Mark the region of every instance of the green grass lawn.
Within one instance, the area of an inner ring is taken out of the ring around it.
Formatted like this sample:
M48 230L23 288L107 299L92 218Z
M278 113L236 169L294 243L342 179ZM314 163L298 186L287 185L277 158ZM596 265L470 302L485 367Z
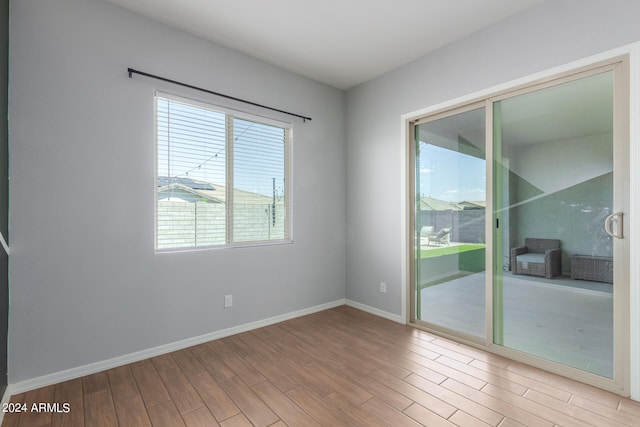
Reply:
M419 262L421 278L419 288L420 289L449 281L455 278L474 273L484 271L485 265L485 245L479 244L464 244L464 245L445 247L421 251L421 258ZM428 278L434 278L431 282Z
M485 245L481 244L463 244L465 245L451 246L446 246L435 249L428 249L430 250L422 249L421 252L421 258L430 258L439 257L445 255L458 254L464 252L472 251L485 248Z

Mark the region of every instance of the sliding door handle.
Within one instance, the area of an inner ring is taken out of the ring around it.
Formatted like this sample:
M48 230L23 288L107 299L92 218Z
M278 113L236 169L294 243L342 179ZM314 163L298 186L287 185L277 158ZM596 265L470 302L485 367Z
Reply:
M612 237L620 239L624 238L623 231L623 212L615 212L607 217L604 224L605 232ZM612 224L615 222L616 226L615 227L615 233L612 229Z

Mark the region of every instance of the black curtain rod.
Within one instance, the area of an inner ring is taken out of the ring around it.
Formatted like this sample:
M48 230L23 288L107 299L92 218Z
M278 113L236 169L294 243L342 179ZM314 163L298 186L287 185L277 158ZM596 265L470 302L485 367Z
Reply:
M312 118L297 114L278 109L261 104L235 97L213 91L188 84L137 70L132 68L128 68L128 72L129 78L132 78L134 73L139 75L148 77L196 90L208 93L213 95L222 97L247 104L274 111L296 117L301 118L304 122L313 120Z

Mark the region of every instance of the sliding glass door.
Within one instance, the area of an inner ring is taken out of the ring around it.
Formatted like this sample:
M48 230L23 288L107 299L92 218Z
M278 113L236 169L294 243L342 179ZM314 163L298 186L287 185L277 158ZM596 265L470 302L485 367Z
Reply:
M625 231L628 227L628 175L629 124L628 81L623 60L516 89L411 121L412 270L411 317L416 325L466 341L484 345L497 353L608 388L620 389L628 362L629 251Z
M607 71L508 97L493 104L494 184L494 340L496 344L609 378L613 378L614 356L614 292L618 291L614 278L614 247L623 237L618 206L622 204L614 199L614 72Z

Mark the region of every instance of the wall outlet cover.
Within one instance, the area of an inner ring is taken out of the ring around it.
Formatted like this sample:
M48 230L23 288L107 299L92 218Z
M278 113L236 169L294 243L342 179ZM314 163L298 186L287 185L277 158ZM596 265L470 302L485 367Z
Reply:
M387 293L387 284L384 282L380 282L380 292L383 293Z

